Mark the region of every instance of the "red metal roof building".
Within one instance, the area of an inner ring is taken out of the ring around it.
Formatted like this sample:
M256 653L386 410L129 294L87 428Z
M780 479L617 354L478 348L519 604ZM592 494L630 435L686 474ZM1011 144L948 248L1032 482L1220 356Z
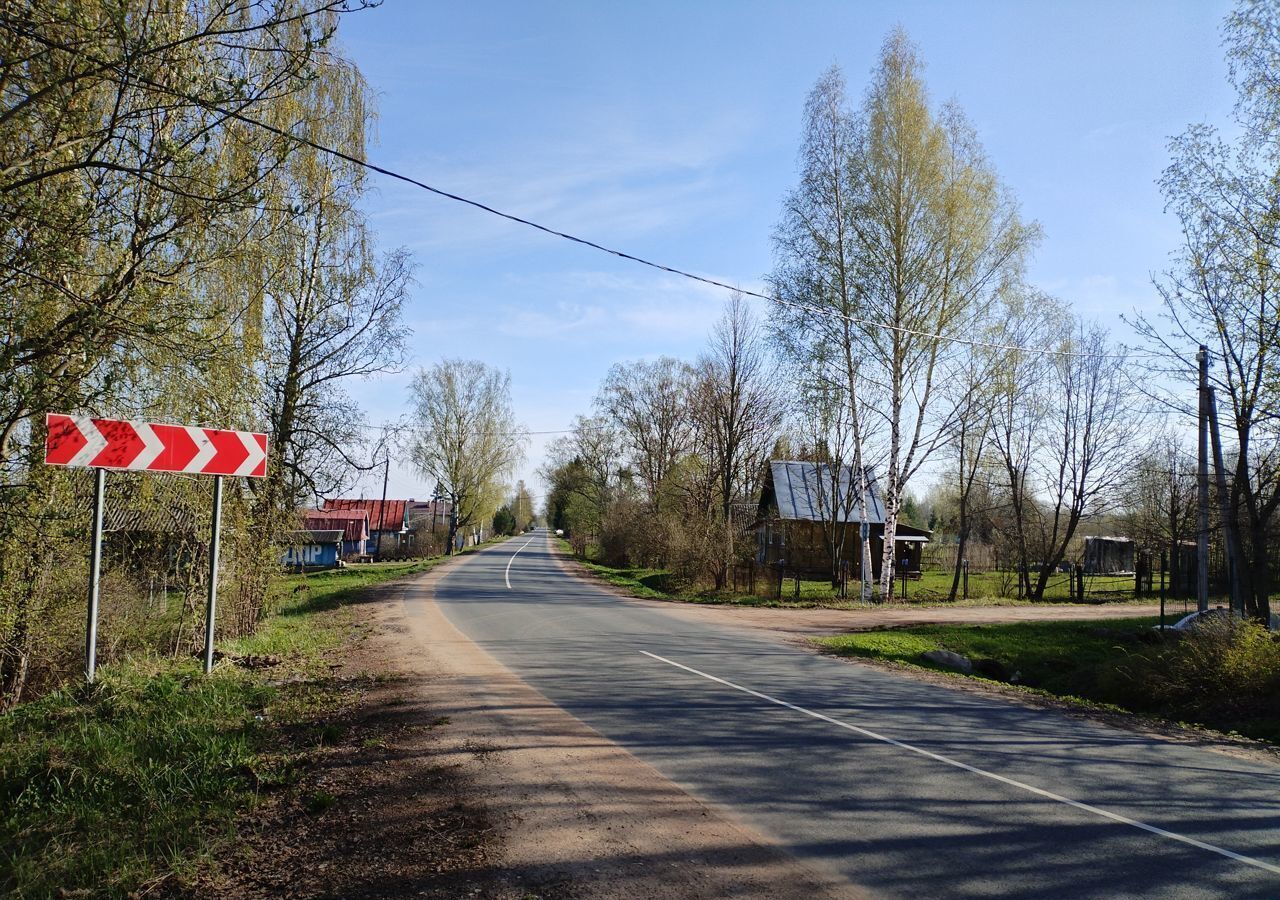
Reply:
M412 500L388 500L384 503L379 500L349 499L332 499L325 501L324 511L353 511L362 510L368 512L370 532L381 532L401 533L407 529L407 509Z
M367 543L370 535L369 514L364 509L336 510L325 509L323 510L307 510L304 514L304 527L308 530L339 530L343 532L343 554L347 556L356 555L364 555L367 551Z

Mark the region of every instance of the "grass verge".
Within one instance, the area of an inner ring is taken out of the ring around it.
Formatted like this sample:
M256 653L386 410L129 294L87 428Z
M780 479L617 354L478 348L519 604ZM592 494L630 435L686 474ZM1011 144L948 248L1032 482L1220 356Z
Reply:
M263 794L292 784L307 760L290 729L344 703L328 676L327 654L340 647L356 623L353 611L342 605L370 586L424 572L443 561L437 560L378 563L304 576L283 576L273 586L277 608L253 637L219 645L225 653L279 658L270 668L250 670L223 661L207 679L197 661L142 654L99 670L96 684L68 686L0 717L0 895L24 898L60 896L134 896L191 879L215 847L235 836L235 818Z
M970 677L927 661L922 655L933 650L948 650L975 660L995 660L1009 672L1016 672L1018 685L1062 699L1087 702L1280 744L1280 707L1274 693L1280 678L1280 647L1263 630L1243 625L1234 633L1161 638L1152 629L1159 619L1142 617L1077 622L1031 622L985 625L935 625L848 634L813 641L824 650L837 655L885 660Z
M781 598L777 597L775 587L766 588L758 578L756 593L738 593L727 591L673 589L669 572L662 569L608 566L593 560L574 557L591 574L638 597L690 603L772 608L811 609L861 609L897 605L925 608L942 607L1006 607L1043 605L989 593L955 601L946 601L951 577L945 573L927 572L921 581L909 581L907 600L894 599L885 603L865 604L857 599L839 598L827 580L802 579L798 597L795 593L795 582L789 577L785 580ZM1115 598L1107 600L1108 605L1145 604L1153 602L1150 598L1135 600ZM557 543L566 554L572 555L572 547L562 537ZM1060 599L1047 594L1045 602L1068 602L1065 593ZM850 585L851 594L858 589L855 583Z

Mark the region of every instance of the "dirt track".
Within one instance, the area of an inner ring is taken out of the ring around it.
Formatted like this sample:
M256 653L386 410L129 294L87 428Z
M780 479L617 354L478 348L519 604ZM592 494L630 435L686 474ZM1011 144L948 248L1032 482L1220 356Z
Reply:
M594 582L603 589L636 602L661 608L668 613L725 626L758 629L795 637L814 637L850 632L933 624L988 624L1025 621L1085 621L1109 618L1154 616L1159 614L1159 603L1139 604L1044 604L1013 606L914 606L890 603L870 608L846 609L752 607L635 598L628 592L597 577L563 553L559 558L564 569ZM1170 604L1167 609L1171 622L1180 616L1181 606Z

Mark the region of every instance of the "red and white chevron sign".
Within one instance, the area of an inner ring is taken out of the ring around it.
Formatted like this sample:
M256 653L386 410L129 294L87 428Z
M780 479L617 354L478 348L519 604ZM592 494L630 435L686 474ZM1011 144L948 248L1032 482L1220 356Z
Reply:
M169 424L147 423L56 414L46 416L47 433L45 463L52 465L74 467L93 467L120 470L188 473L232 476L265 477L268 439L265 434Z

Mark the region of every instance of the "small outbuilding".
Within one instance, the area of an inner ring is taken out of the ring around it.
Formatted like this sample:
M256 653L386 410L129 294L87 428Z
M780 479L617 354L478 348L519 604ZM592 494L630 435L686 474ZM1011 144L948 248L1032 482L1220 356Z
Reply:
M1088 575L1111 575L1132 574L1135 570L1135 543L1131 538L1108 536L1097 536L1084 538L1084 573Z
M279 538L285 547L281 560L283 565L296 569L318 569L337 568L340 563L344 532L338 529L306 529L286 533Z
M830 547L832 534L844 542L840 560L850 564L856 577L861 559L860 526L863 519L860 494L852 466L841 466L838 472L826 463L773 460L766 471L757 511L757 561L764 564L779 564L804 572L829 573L833 570ZM868 501L866 512L874 577L880 578L883 555L885 518L875 473L865 468ZM931 537L931 532L898 522L895 539L895 571L919 575L923 548Z

